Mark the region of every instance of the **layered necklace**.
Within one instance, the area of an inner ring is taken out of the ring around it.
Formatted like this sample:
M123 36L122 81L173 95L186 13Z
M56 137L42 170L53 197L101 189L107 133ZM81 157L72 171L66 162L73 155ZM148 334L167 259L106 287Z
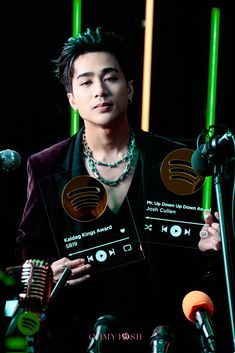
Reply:
M83 152L88 161L90 167L92 172L97 179L101 182L109 186L115 186L125 178L129 171L131 167L134 156L134 152L136 147L135 140L135 135L133 130L131 128L130 133L130 140L128 150L126 154L120 159L117 162L109 163L104 162L94 159L92 152L87 143L86 138L85 132L84 130L83 137ZM113 180L106 179L101 176L96 167L96 165L98 165L110 168L116 168L121 164L125 162L127 162L126 166L123 171L117 179Z

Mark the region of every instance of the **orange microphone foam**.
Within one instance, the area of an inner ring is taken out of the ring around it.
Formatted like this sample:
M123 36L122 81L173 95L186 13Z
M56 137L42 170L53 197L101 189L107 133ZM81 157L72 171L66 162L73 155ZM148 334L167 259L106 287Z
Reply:
M210 316L213 314L214 310L214 306L212 301L208 295L203 292L195 290L190 292L184 297L182 304L183 311L186 317L191 321L195 323L195 312L199 310L206 310Z

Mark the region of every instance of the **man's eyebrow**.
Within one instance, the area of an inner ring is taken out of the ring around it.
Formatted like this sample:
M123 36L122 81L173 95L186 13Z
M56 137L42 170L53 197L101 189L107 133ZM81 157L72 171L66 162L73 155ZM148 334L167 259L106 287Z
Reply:
M108 68L104 68L102 71L103 74L105 74L113 71L117 73L119 73L119 70L117 68L113 67L107 67Z
M108 67L106 68L105 68L101 70L101 74L106 74L110 72L114 72L119 73L119 70L117 68L113 67ZM96 74L93 72L85 72L83 73L78 75L77 78L78 79L82 77L88 77L93 76Z

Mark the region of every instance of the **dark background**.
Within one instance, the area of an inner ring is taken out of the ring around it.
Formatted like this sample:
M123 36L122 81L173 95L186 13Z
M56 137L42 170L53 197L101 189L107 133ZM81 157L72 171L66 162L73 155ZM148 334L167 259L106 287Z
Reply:
M23 162L17 170L6 173L1 171L0 175L1 245L1 267L14 264L14 244L18 226L26 196L26 162L28 155L70 136L70 110L63 86L58 83L53 74L53 66L51 61L59 55L62 45L72 33L72 0L61 1L47 0L36 2L27 0L1 3L1 56L0 151L10 148L19 152ZM234 92L233 88L234 78L234 32L232 2L201 0L194 1L178 0L160 0L155 2L152 72L151 109L150 130L166 136L195 140L205 126L206 111L211 12L213 7L220 7L220 29L216 109L216 122L228 125L230 129L234 129ZM140 124L142 88L145 1L84 0L82 4L82 30L102 25L106 29L123 34L129 43L133 56L133 65L135 76L135 92L132 108L132 118Z
M16 265L14 250L17 228L26 198L26 187L27 183L26 162L28 156L70 136L70 111L64 89L54 77L51 60L57 58L63 44L72 34L72 0L63 0L17 1L1 2L0 19L1 56L0 151L10 148L20 153L22 160L20 168L10 172L0 172L0 220L1 224L0 239L0 269ZM196 140L198 135L205 127L207 96L211 12L213 7L220 7L220 27L216 111L216 124L226 124L230 129L234 130L234 61L234 32L232 1L188 0L157 0L155 6L153 37L153 45L150 130L169 137ZM84 0L82 4L82 29L100 27L123 34L129 43L133 56L133 67L135 75L135 94L131 108L132 118L140 124L142 89L145 1L117 0Z

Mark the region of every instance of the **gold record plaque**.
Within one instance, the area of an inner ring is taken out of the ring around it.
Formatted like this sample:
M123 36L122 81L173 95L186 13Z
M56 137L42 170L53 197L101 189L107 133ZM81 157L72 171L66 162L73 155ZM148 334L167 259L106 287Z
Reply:
M96 179L90 176L85 175L75 177L68 182L65 186L62 193L61 198L62 205L66 213L73 219L80 222L89 222L94 220L98 218L102 215L105 210L107 206L107 193L102 183L101 183Z
M193 194L199 190L203 185L205 178L197 175L194 171L191 165L191 159L193 152L193 150L186 148L181 148L173 151L168 154L163 161L161 167L161 177L163 182L167 189L174 193L178 195L188 195Z

